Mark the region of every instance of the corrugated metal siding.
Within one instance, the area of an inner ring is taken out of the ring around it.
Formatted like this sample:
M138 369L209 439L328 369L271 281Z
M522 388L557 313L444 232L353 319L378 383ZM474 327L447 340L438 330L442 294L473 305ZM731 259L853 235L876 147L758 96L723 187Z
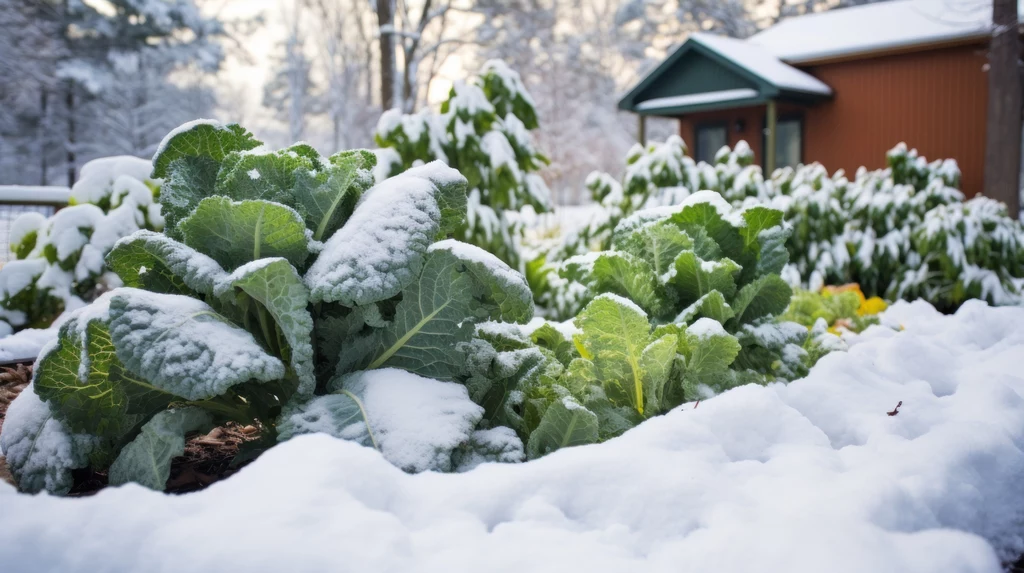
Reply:
M962 46L915 53L875 57L868 59L819 65L806 70L833 87L835 99L804 109L804 163L819 161L831 172L843 168L851 177L860 165L872 169L884 167L886 151L902 140L929 159L956 158L963 174L962 188L969 197L982 190L987 98L987 76L981 67L987 62L982 46ZM758 163L762 160L763 107L693 114L680 118L680 133L689 146L694 144L694 126L705 123L726 122L733 128L739 118L745 123L743 131L729 130L729 145L745 139L754 151ZM780 105L780 117L798 108Z
M984 49L977 45L951 48L816 66L807 70L833 88L835 95L833 100L806 110L805 162L819 161L831 171L841 168L852 174L858 167L879 168L884 166L886 151L901 140L930 160L945 158L955 158L963 173L963 188L968 197L982 190L987 95L987 78L982 68L986 61Z

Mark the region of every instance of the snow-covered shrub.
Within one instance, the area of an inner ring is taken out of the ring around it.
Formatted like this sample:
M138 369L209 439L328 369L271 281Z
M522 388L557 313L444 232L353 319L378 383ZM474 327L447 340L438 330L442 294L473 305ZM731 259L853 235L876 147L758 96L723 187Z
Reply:
M909 299L924 298L943 311L953 311L969 298L981 298L992 304L1019 304L1024 298L1024 226L1010 218L1003 204L981 196L966 201L958 188L961 174L953 160L928 162L901 143L887 153L888 168L871 171L860 168L851 182L841 170L830 177L819 163L776 171L765 190L764 198L783 211L795 230L788 244L795 274L814 291L823 284L858 283L867 295Z
M403 114L397 109L388 111L380 117L375 136L378 144L396 153L378 154L389 162L378 171L378 176L393 176L422 163L439 160L456 169L468 179L468 212L465 223L455 232L455 238L478 246L492 253L515 268L522 268L519 244L523 233L522 223L512 213L529 206L537 212L550 211L550 193L538 171L549 161L535 148L530 131L538 127L534 104L517 73L497 59L485 63L477 79L471 83L456 82L438 114L426 109L416 114Z
M680 205L641 210L620 221L611 237L612 249L571 257L560 267L563 277L582 289L579 299L586 306L570 324L549 323L537 318L519 339L493 325L486 325L498 355L490 372L501 370L511 381L500 388L486 387L496 398L482 402L496 405L484 418L515 429L527 445L527 456L536 457L561 447L605 440L688 400L699 399L741 384L793 379L803 375L819 356L845 346L835 335L777 319L790 305L791 289L779 274L789 258L784 244L788 233L780 211L761 206L734 209L717 192L701 191L687 197ZM530 345L541 348L542 361L528 360Z
M25 328L46 328L61 312L82 306L102 292L120 284L116 276L107 273L104 258L118 239L140 229L161 230L164 223L159 202L160 180L150 178L151 163L131 155L95 159L83 165L80 178L72 188L69 205L48 218L36 213L24 213L13 222L9 239L10 249L17 259L0 268L0 336Z
M230 421L256 425L263 433L253 453L301 433L324 432L380 449L387 459L408 471L464 469L484 459L521 460L523 445L492 425L476 431L485 409L471 400L464 381L489 382L478 369L488 343L475 337L474 324L490 320L523 321L533 316L532 296L522 276L479 247L444 238L461 224L466 210L466 178L439 162L413 168L372 188L375 155L363 150L341 152L326 159L302 143L279 151L268 151L243 128L201 119L169 133L153 160L154 176L165 178L166 235L141 230L117 242L106 261L125 283L72 314L38 360L32 385L12 404L0 444L21 490L64 493L72 486L71 470L84 467L107 471L111 485L132 481L163 490L173 457L182 454L186 434Z

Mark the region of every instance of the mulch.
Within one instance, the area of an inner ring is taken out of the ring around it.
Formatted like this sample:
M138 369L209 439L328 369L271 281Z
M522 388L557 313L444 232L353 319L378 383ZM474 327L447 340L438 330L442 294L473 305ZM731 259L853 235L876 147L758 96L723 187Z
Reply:
M170 493L185 493L200 490L215 482L228 478L253 460L247 460L240 463L232 464L242 447L261 438L259 429L253 426L244 426L234 423L229 423L224 426L215 428L209 433L190 436L187 442L184 454L173 460L166 491ZM32 365L19 364L12 367L0 367L0 430L3 424L8 406L31 381ZM68 496L86 496L94 494L107 486L106 473L83 469L73 471L75 483ZM0 455L0 480L16 485L14 480L7 468L4 457Z

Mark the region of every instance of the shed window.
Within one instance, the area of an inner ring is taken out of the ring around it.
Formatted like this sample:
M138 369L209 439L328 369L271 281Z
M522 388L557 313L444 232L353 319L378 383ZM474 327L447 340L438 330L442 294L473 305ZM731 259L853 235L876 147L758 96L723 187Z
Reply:
M795 167L803 161L802 155L803 145L802 139L803 123L802 118L784 118L777 121L776 146L776 168Z
M714 163L715 154L723 146L727 145L727 127L723 124L717 124L713 125L696 126L696 140L695 157L697 161L703 161L707 163Z

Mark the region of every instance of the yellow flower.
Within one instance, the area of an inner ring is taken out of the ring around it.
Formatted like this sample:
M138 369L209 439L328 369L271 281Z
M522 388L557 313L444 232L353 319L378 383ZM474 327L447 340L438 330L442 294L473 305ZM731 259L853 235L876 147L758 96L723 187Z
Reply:
M886 302L879 297L876 296L869 299L863 300L857 311L858 316L875 315L885 310L888 306Z

